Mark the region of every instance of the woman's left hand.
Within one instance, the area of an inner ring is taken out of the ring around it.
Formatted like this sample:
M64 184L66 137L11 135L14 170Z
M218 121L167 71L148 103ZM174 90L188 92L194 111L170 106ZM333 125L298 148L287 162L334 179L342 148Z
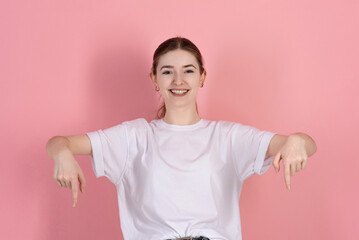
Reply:
M280 160L283 160L284 174L285 182L288 189L290 190L290 177L301 170L304 169L307 164L308 155L305 146L305 141L302 137L298 135L293 134L288 136L285 143L275 156L273 161L273 165L277 173L280 169L279 164Z

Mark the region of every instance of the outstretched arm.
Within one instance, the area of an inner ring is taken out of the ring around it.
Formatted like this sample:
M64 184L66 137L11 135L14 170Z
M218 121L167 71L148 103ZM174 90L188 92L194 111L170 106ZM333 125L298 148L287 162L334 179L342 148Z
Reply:
M307 161L308 157L312 156L316 152L317 148L316 144L311 137L304 133L295 133L287 136L285 135L279 135L277 134L272 138L267 151L266 157L274 156L273 166L278 173L280 169L279 161L283 159L284 174L285 182L289 190L290 188L290 176L292 176L297 172L305 168Z

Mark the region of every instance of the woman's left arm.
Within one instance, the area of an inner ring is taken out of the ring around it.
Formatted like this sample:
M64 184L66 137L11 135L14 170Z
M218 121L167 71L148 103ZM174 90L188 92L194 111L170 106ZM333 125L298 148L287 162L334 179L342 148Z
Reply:
M266 154L266 158L274 155L273 166L276 172L279 172L280 168L279 164L280 160L283 160L284 174L285 182L289 190L290 188L290 176L292 176L297 172L305 168L307 164L307 159L315 153L317 149L316 143L314 141L311 137L304 133L295 133L287 136L285 135L274 135L271 140Z

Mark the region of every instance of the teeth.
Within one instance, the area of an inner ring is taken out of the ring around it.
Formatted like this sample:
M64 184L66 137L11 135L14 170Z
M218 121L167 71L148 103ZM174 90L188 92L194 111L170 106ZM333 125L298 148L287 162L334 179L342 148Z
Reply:
M188 90L169 90L172 92L176 94L182 94L188 92Z

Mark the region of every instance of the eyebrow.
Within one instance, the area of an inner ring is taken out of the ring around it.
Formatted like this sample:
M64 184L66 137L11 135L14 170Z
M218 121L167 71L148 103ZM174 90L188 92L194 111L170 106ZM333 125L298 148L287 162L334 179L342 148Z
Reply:
M160 70L162 70L162 68L175 68L171 65L165 65L161 67ZM197 69L194 65L190 64L182 66L185 68L187 67L191 67L191 66L195 68L196 69Z

